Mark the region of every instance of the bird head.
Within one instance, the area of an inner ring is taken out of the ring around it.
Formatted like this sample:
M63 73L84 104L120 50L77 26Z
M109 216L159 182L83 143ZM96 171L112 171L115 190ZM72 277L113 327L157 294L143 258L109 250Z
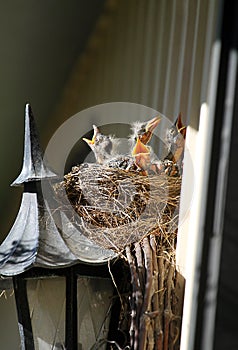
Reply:
M181 113L180 113L177 118L174 124L167 130L166 134L166 138L165 140L167 144L169 152L170 152L171 156L175 162L179 161L183 155L184 148L185 144L186 132L186 126L183 125L182 120Z
M92 139L83 138L83 139L89 146L92 150L95 156L97 163L102 164L111 156L113 145L112 137L110 136L104 135L102 134L97 126L93 125L93 129L94 131Z
M135 122L132 127L132 129L133 133L131 137L133 142L139 138L141 142L145 145L150 141L153 134L154 129L155 129L161 120L161 119L158 115L150 120L145 122Z
M187 126L183 125L182 121L182 117L180 112L175 122L176 127L178 131L178 133L180 133L183 137L185 140L186 136L186 127Z
M181 113L180 113L175 122L167 131L166 134L166 142L169 146L170 143L171 145L173 144L175 145L182 142L183 139L183 142L186 136L186 126L183 125L181 117Z

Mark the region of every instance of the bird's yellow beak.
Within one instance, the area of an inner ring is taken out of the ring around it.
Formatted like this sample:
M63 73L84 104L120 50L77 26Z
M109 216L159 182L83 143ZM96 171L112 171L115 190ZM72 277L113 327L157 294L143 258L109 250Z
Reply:
M91 140L86 138L83 138L83 139L89 146L94 145L96 138L96 137L99 132L99 128L98 130L97 126L93 125L93 128L94 132L93 136Z
M140 154L149 154L150 152L149 148L142 143L138 137L135 145L132 151L132 156L136 156Z
M186 137L186 130L187 128L184 124L183 126L182 120L182 116L180 112L175 123L175 125L177 129L178 132L182 135L185 140Z
M150 152L149 148L144 145L138 137L136 143L132 151L132 155L135 159L135 162L141 169L146 171L147 168L150 163Z
M156 128L159 123L160 123L161 119L159 116L157 116L147 122L146 127L146 132L150 132L152 133L155 128Z
M95 143L95 139L92 138L92 140L85 138L82 139L89 145L93 145Z

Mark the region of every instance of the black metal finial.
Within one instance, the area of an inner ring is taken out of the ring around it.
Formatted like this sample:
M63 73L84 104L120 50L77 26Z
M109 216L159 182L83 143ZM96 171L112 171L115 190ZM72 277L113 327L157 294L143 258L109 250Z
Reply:
M17 178L10 186L18 186L22 185L27 182L33 181L37 181L41 180L45 178L50 178L58 176L53 172L44 164L43 159L43 153L40 146L38 134L34 118L30 104L26 104L25 111L25 130L24 149L23 164L22 169L20 174Z
M76 259L64 242L54 222L50 208L48 206L47 201L43 197L40 180L45 180L58 176L46 167L43 161L43 156L34 119L30 105L27 103L25 114L25 138L23 164L22 170L19 176L12 184L14 186L24 185L24 190L19 211L15 221L7 237L0 246L0 275L9 276L17 275L39 261L43 265L49 266L66 265L76 261ZM48 193L52 190L50 183L43 181L49 186Z
M55 194L51 182L46 180L57 175L48 169L44 163L36 127L30 105L26 105L25 124L25 142L23 164L22 170L19 176L12 184L14 186L24 185L21 204L17 217L8 235L0 246L0 276L12 276L17 275L34 266L39 266L48 268L63 267L77 263L79 260L94 263L102 263L114 256L113 252L103 249L90 241L84 236L79 229L75 228L68 218L60 210L56 210L58 204L55 200Z

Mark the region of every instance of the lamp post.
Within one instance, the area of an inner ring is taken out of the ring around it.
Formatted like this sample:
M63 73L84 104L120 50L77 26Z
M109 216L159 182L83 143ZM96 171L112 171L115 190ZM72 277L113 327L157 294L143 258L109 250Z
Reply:
M63 213L59 213L56 221L51 209L52 204L48 200L53 192L52 181L58 176L48 168L43 159L33 115L30 105L26 105L25 116L25 135L24 154L22 171L12 186L23 186L23 194L20 208L14 224L8 235L0 247L0 277L12 277L16 302L21 343L21 348L26 350L43 349L88 349L97 344L104 344L99 349L106 349L108 332L112 327L109 322L112 317L114 288L108 271L107 262L115 255L112 251L101 248L86 238L69 220ZM46 200L42 193L42 184L47 187L48 195ZM57 220L60 220L61 228L57 225Z

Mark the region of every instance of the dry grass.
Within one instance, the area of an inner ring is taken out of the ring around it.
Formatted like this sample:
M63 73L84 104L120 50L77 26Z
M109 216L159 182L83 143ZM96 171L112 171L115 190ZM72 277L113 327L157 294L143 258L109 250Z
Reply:
M64 181L59 184L56 189L58 199L71 216L71 220L78 225L87 237L104 248L111 249L120 252L129 244L137 242L153 232L158 238L157 240L160 247L172 252L177 232L179 198L180 200L181 177L168 176L165 174L145 176L137 171L127 171L120 169L110 168L106 168L97 164L84 164L82 165L73 167L71 172L65 175ZM72 215L71 206L74 210L77 215Z

